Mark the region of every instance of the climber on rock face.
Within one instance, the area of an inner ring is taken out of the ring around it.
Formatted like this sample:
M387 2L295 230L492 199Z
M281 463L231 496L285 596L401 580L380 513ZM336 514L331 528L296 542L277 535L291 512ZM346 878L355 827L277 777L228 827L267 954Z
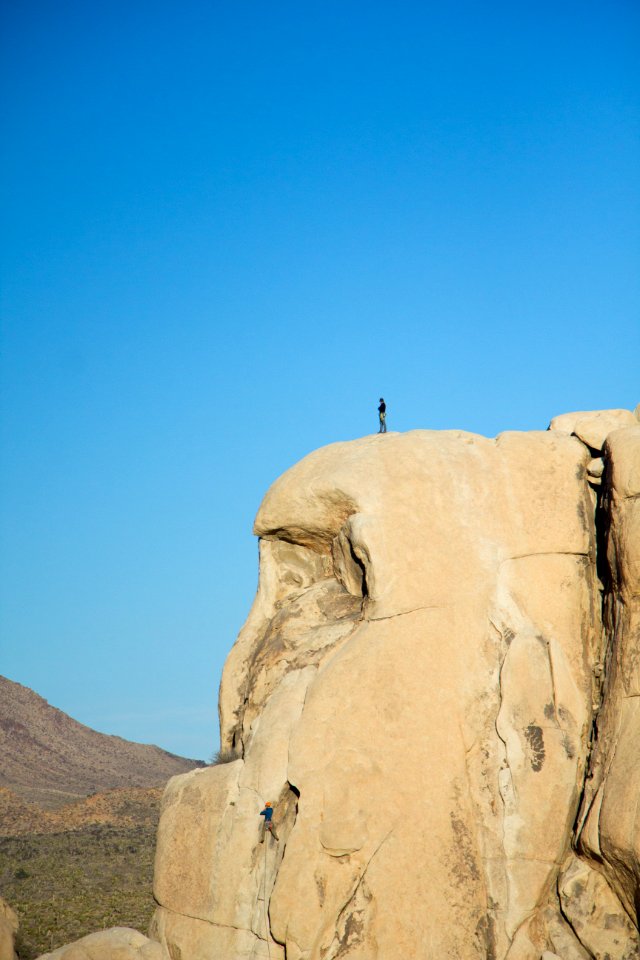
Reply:
M265 838L266 831L269 831L276 841L279 839L272 821L273 812L272 803L267 802L264 809L259 814L264 817L261 826L261 833L260 842L263 843Z
M386 405L384 400L381 396L380 400L380 404L378 408L379 418L379 433L387 432L386 423Z

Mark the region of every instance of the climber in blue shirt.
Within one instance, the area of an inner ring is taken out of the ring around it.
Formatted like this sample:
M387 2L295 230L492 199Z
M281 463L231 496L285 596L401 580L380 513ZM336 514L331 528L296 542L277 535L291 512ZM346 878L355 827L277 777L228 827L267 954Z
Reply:
M265 808L259 814L264 817L261 826L261 833L260 842L263 843L265 838L265 834L267 830L271 833L275 840L280 840L275 830L274 825L272 821L273 813L272 803L266 801Z

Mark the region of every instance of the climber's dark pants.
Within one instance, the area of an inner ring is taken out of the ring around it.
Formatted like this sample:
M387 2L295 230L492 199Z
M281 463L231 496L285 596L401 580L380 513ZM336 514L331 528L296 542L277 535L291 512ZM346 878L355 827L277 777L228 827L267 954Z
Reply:
M265 835L267 830L271 833L275 840L280 840L275 830L274 824L270 821L263 820L261 827L260 839L260 843L264 843Z

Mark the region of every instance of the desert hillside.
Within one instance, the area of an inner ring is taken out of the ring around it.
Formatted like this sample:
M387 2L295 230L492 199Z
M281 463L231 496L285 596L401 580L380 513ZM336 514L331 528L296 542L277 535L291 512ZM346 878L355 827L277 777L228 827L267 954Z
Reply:
M75 721L28 688L0 676L0 890L16 912L20 925L17 943L20 960L29 960L48 950L103 926L130 926L146 932L153 909L152 880L156 830L163 788L170 777L200 766L200 762L177 757L155 746L132 743L120 738L101 734Z
M91 796L60 807L54 810L44 810L36 804L26 801L6 788L0 788L0 838L7 837L41 836L82 830L94 826L115 826L125 829L132 827L155 827L158 819L163 786L145 788L123 788Z
M128 926L143 932L147 930L153 911L152 881L156 831L162 787L118 790L88 798L52 811L46 811L15 796L5 789L0 790L0 887L3 895L16 912L19 923L17 946L19 960L30 960L69 941L108 926Z
M0 786L8 789L17 796L51 810L90 795L118 788L133 788L163 786L172 775L186 772L202 764L198 761L176 756L155 746L133 743L118 737L99 733L76 721L31 690L4 677L0 677Z

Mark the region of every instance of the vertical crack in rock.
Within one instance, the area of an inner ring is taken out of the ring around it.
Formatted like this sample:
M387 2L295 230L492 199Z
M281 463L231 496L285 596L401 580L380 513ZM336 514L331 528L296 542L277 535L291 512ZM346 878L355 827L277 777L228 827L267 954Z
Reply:
M258 937L265 942L273 942L284 948L284 943L275 938L271 929L270 902L277 876L286 855L287 842L295 826L297 817L300 792L293 784L287 782L276 804L278 816L275 822L279 839L275 858L270 871L271 875L268 882L265 873L257 900L261 905L261 912L264 922L264 934L258 933ZM269 839L265 836L265 845Z
M595 569L597 581L600 587L600 619L603 636L601 641L605 646L605 661L610 659L612 644L608 629L607 604L611 581L607 553L609 519L603 494L606 489L606 479L604 487L599 485L594 489L595 503L593 529L593 547L595 555ZM594 753L594 743L597 738L598 720L603 701L604 685L606 681L607 672L606 667L598 676L592 675L592 717L587 739L587 752L574 825L572 832L572 846L577 843L581 826L586 821L596 790L585 810L586 794L594 775L592 764ZM565 921L580 947L590 957L596 956L589 948L584 936L584 932L573 921L567 908L567 898L562 896L561 885L561 875L558 874L554 899L561 917ZM586 505L579 505L586 517ZM607 469L606 462L603 469L606 475Z
M369 596L369 588L367 570L367 559L363 548L355 544L353 535L348 522L340 531L332 542L332 556L334 576L352 596L360 597L366 600Z
M587 949L581 938L579 928L578 930L572 921L570 914L568 916L567 909L566 898L562 897L561 886L561 879L559 875L557 882L556 889L557 901L560 913L562 917L569 927L572 933L582 948L586 950ZM588 951L588 957L593 958L594 954L590 951Z
M640 906L634 815L628 809L633 791L633 771L638 769L637 726L634 734L633 714L624 711L625 692L632 680L638 643L637 628L633 627L635 597L629 587L628 559L634 555L628 543L638 536L632 515L626 512L624 484L634 482L632 461L638 450L637 428L629 432L627 446L624 439L606 441L602 476L595 493L596 570L601 590L602 645L592 666L593 716L585 775L573 833L573 844L578 854L557 891L561 912L591 956L625 959L638 956L637 928ZM619 439L626 430L613 435Z
M595 490L596 504L594 515L596 563L596 572L600 587L600 612L602 627L602 660L594 665L592 683L592 721L589 736L589 746L577 815L573 831L574 844L578 844L581 831L589 815L600 785L606 774L606 767L610 767L615 751L615 746L603 765L601 753L596 749L599 739L599 729L602 719L602 712L611 678L611 662L616 643L617 620L616 613L616 600L613 588L613 580L607 554L609 541L611 515L610 492L610 465L605 458L601 485Z

